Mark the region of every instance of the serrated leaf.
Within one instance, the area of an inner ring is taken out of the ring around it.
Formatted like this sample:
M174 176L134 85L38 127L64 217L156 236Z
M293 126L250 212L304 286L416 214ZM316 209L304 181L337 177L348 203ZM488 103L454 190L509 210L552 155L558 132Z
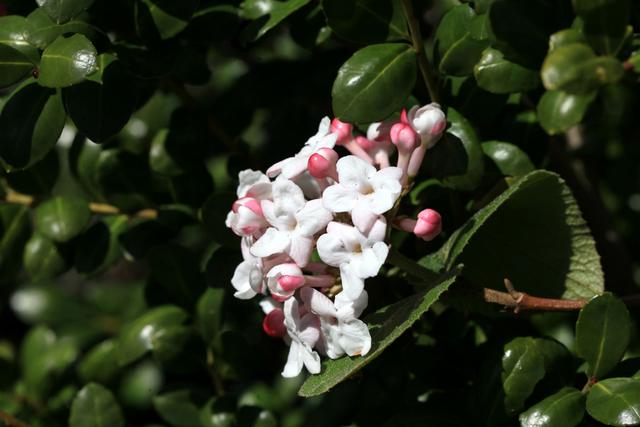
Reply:
M588 413L595 419L607 425L614 426L630 426L640 424L640 381L632 378L610 378L596 383L591 389L587 397L586 408Z
M402 106L413 89L416 77L416 53L410 45L397 43L371 45L359 50L348 60L340 68L332 89L332 100L333 110L336 116L347 122L366 123L384 119Z
M81 199L68 197L63 197L59 196L48 200L37 206L35 216L36 227L41 234L57 242L64 242L68 241L79 234L89 222L91 215L87 202Z
M620 361L625 352L629 342L631 326L629 313L624 303L608 292L593 299L581 309L576 326L576 347L578 355L585 359L588 364L587 374L598 379L603 377L607 373Z
M72 403L69 422L69 427L124 427L125 423L124 417L121 409L111 392L106 388L101 385L94 383L90 383L82 388L77 394Z
M524 67L505 58L502 52L493 48L489 48L484 50L480 59L474 68L474 74L479 87L495 94L508 94L514 92L525 92L534 89L539 86L540 81L538 71Z
M310 376L298 391L300 396L308 397L318 395L326 392L361 369L377 357L390 345L415 323L431 306L455 281L459 271L455 269L442 276L427 289L414 295L389 306L383 308L372 314L365 319L371 332L372 346L370 351L366 356L350 358L346 356L336 360L324 360L323 369L320 374Z
M581 422L584 416L585 406L585 395L575 388L570 387L566 387L547 397L530 408L526 411L519 415L519 419L521 427L575 427Z
M510 143L499 141L488 141L481 144L483 152L495 163L499 170L503 175L516 177L525 175L536 169L526 153L516 145Z
M97 51L89 39L80 33L67 38L60 36L44 50L41 61L38 82L45 87L59 88L71 86L84 80L87 76L96 71L97 67Z
M596 91L584 94L572 94L561 91L547 91L540 99L537 108L538 118L541 126L550 134L556 134L567 130L574 125L581 122L587 110L596 96Z

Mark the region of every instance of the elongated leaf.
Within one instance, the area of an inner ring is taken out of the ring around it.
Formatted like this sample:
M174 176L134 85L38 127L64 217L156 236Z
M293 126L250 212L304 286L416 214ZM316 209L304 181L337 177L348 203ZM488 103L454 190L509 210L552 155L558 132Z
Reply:
M10 46L0 43L0 87L12 85L29 75L34 68L34 65L29 58L18 50Z
M55 150L51 150L43 159L31 165L28 169L13 171L9 172L6 176L7 182L10 187L20 193L32 195L45 195L49 193L56 183L60 169L58 154Z
M69 21L83 11L90 7L94 0L36 0L41 9L45 11L53 21L59 24Z
M69 427L124 427L125 423L124 417L121 409L111 392L107 388L95 383L90 383L81 389L73 400L69 422Z
M37 207L35 216L36 226L40 233L49 238L57 242L64 242L68 241L80 233L90 220L91 214L87 202L77 198L59 197L55 197L44 202Z
M196 325L205 343L210 344L215 340L221 331L222 321L223 315L224 289L218 288L208 288L200 298L197 304L196 319Z
M530 69L506 59L500 50L489 48L483 51L482 56L474 68L474 75L478 83L478 86L492 93L501 94L506 94L516 92L524 92L537 88L540 82L538 70Z
M28 207L17 205L1 205L0 211L0 283L10 279L21 270L22 263L22 255L24 246L29 238L31 230L30 221L30 211Z
M109 42L108 37L97 28L84 21L78 20L74 20L61 24L57 24L40 8L35 10L27 16L23 33L25 39L28 43L41 49L45 49L60 36L71 33L78 33L84 35L95 43L106 44Z
M400 0L325 0L321 5L330 28L340 36L353 41L363 43L371 43L409 39L407 27Z
M447 269L458 263L465 263L464 275L482 286L503 290L503 278L510 278L517 289L539 296L549 296L568 298L589 298L602 293L604 285L603 273L592 236L568 187L556 174L547 171L537 170L519 179L508 189L472 217L468 222L455 232L438 252L420 261L427 267Z
M587 374L599 379L612 369L621 359L629 343L631 325L628 311L624 303L609 293L605 293L589 302L580 312L576 326L576 347L578 354L588 362Z
M28 42L25 35L26 18L18 15L0 16L0 43L11 47L21 52L35 64L39 59L40 55L37 49Z
M488 141L482 143L482 149L485 154L492 159L502 174L516 177L525 175L533 171L535 167L525 152L516 145L500 141Z
M0 156L10 167L18 169L28 167L44 157L55 144L63 129L65 122L65 114L60 95L53 90L42 87L35 83L29 82L15 91L5 104L0 115Z
M80 82L90 74L96 71L97 63L97 52L90 40L81 34L76 34L68 38L62 37L57 38L52 44L47 47L43 53L40 68L39 83L44 86L55 88L67 87Z
M537 109L538 118L542 127L551 135L566 131L572 126L582 121L584 115L595 98L596 91L585 94L572 94L561 91L547 91L541 98L538 104Z
M607 425L614 426L630 426L640 424L640 381L632 378L611 378L599 382L594 385L587 396L586 408L588 413L597 420Z
M310 2L310 0L269 0L265 1L261 0L245 0L241 5L241 9L240 13L243 18L254 20L244 32L244 38L250 41L254 41L261 37L293 13Z
M536 404L520 415L519 419L521 427L575 427L581 422L584 416L585 408L585 396L579 390L570 387L566 387Z
M454 270L444 275L429 288L415 295L379 310L365 319L371 331L372 345L370 352L366 356L350 358L346 356L336 360L326 360L323 364L323 370L320 374L309 377L300 389L299 395L306 397L313 396L324 393L361 369L382 353L387 347L415 323L431 306L454 282L458 274L458 269Z
M472 37L470 30L472 21L475 16L475 12L468 5L464 4L453 7L446 13L438 27L435 37L435 50L437 54L436 62L440 71L445 74L456 76L465 76L471 74L474 66L480 58L483 50L487 47L488 43L486 40L478 40Z
M93 273L105 269L119 258L121 254L119 239L120 235L128 229L128 218L123 215L118 215L105 218L101 221L92 224L77 240L74 262L77 271L81 273Z
M340 68L332 90L332 104L335 115L344 121L366 123L384 119L402 106L414 87L416 76L416 64L415 53L411 46L405 43L371 45L359 50Z
M589 42L598 54L615 54L623 43L626 33L630 15L630 4L629 0L574 0L573 4L576 12L583 22L583 26L582 31Z

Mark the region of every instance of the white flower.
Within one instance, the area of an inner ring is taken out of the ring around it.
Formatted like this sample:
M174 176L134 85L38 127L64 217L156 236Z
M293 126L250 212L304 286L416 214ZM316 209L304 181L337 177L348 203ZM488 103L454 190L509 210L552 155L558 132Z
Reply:
M353 224L361 231L367 233L379 215L391 209L401 193L402 187L400 181L402 177L402 169L395 167L388 167L378 171L374 166L355 156L347 156L340 159L337 163L339 182L329 187L324 191L322 200L325 207L333 212L351 212Z
M236 235L241 236L252 236L257 234L269 226L263 215L261 205L259 200L251 197L244 197L234 202L232 209L228 214L225 223L227 227L231 228Z
M271 293L272 297L278 301L283 301L291 297L295 292L295 290L304 285L304 278L302 270L295 263L284 263L275 266L268 271L267 276L267 285Z
M346 353L350 356L366 355L371 347L371 337L367 325L357 318L367 305L368 296L365 290L356 301L352 301L344 297L342 292L336 296L335 303L323 294L312 288L302 288L301 297L306 307L319 316L322 332L318 347L331 358L335 359Z
M307 170L307 164L310 156L322 148L332 148L336 145L337 135L330 132L330 127L331 121L327 116L321 120L317 134L309 138L301 150L294 156L283 160L271 166L267 171L268 177L274 177L280 174L285 178L291 179L301 174Z
M269 178L263 172L247 169L239 172L239 184L237 190L237 195L239 199L246 197L249 197L261 200L267 199L271 197L271 190L272 184Z
M263 236L252 246L251 252L254 256L263 257L278 253L287 253L299 267L304 267L308 263L314 244L314 235L323 229L332 220L332 214L324 208L320 199L312 200L306 203L301 189L291 181L286 179L278 179L273 185L273 201L263 200L261 205L265 217L272 227L267 229Z
M282 372L282 376L287 378L296 377L300 373L304 365L310 373L315 374L319 373L321 369L320 360L318 353L312 350L320 336L319 320L317 316L309 312L300 318L300 314L298 302L295 298L289 298L284 305L285 324L288 335L291 339L290 348L286 364Z
M319 256L327 264L335 267L339 267L341 276L342 286L346 297L353 301L359 298L364 288L364 279L375 276L385 261L388 254L388 247L384 242L386 223L383 217L379 217L367 235L360 232L357 228L337 222L328 223L327 232L318 239L317 246Z
M250 238L243 238L241 245L244 261L237 266L232 277L231 282L236 291L233 295L239 299L250 299L259 293L262 293L264 286L263 267L261 259L254 256L246 249L250 243Z
M410 109L407 118L409 123L412 127L421 137L423 144L426 144L427 149L435 145L446 126L446 117L439 104L435 103L431 103L422 107L415 106Z

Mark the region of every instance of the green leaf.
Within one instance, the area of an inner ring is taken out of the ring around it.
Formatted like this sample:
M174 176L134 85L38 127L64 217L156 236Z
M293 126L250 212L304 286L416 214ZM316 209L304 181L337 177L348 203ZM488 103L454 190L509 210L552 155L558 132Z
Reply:
M508 94L514 92L524 92L537 88L540 81L537 70L530 69L506 59L501 51L491 48L483 50L482 56L474 68L474 75L478 83L478 86L492 93L501 94Z
M124 417L121 409L111 392L107 388L95 383L89 383L80 390L74 399L71 408L69 423L69 427L125 427L125 422Z
M8 172L6 176L7 184L14 190L20 193L26 194L43 196L49 194L56 183L60 170L60 164L58 154L56 150L51 150L43 159L35 163L27 169Z
M315 396L326 392L358 371L377 357L391 344L413 325L453 283L459 272L457 268L442 276L434 283L423 291L389 306L383 308L372 314L365 319L371 332L372 346L370 351L366 356L350 358L346 356L336 360L325 360L323 364L323 370L320 374L310 376L299 390L299 395L305 397Z
M60 95L53 90L42 87L35 83L28 83L14 91L5 104L0 115L0 157L12 168L26 168L44 157L56 143L63 129L65 122L65 114Z
M71 33L79 33L84 35L95 43L108 44L110 39L99 29L81 20L74 20L61 24L57 24L41 9L36 9L27 16L23 33L25 39L30 45L35 46L40 49L45 49L60 36Z
M6 16L0 17L0 43L11 47L21 52L34 63L38 63L40 56L39 51L28 42L25 36L26 17L17 15Z
M173 157L171 147L169 137L170 133L169 129L161 129L155 136L151 144L151 148L149 151L149 163L153 171L162 175L169 176L178 176L186 172L184 169Z
M181 325L185 320L187 316L186 312L177 306L165 305L150 310L123 328L118 341L118 360L121 365L126 365L136 360L153 348L153 335L165 329L172 327Z
M508 414L512 414L519 410L523 407L525 401L533 391L536 384L543 378L545 373L544 364L544 360L535 339L530 337L517 338L505 345L502 361L502 372L501 376L505 395L504 401L505 409Z
M197 255L190 250L174 244L153 247L148 253L149 265L151 270L150 277L151 283L151 292L158 292L152 287L156 284L162 287L171 302L186 308L191 308L204 290L204 283L199 270L199 265Z
M175 36L184 30L188 25L199 4L199 0L184 0L177 2L170 0L136 0L135 5L136 28L138 32L144 39L151 40L160 39L164 40Z
M533 164L526 153L516 145L510 143L499 141L488 141L481 144L482 150L496 165L501 173L506 176L515 176L513 177L523 176L533 171L535 168Z
M189 390L178 390L159 395L153 398L153 405L156 410L166 422L175 427L201 427L198 407L192 402Z
M78 272L88 274L102 271L116 261L121 255L119 236L128 229L128 218L124 215L105 217L103 220L95 223L82 234L78 239L75 249L75 253L74 264Z
M24 54L18 50L10 46L0 43L0 87L8 86L16 83L32 73L34 65L30 59Z
M37 206L35 216L36 227L41 234L57 242L66 242L78 235L85 227L91 218L91 214L87 202L81 199L60 196L49 199Z
M235 409L235 405L224 405L228 401L214 397L207 402L200 410L200 422L202 427L231 427L236 425Z
M446 187L464 191L471 191L479 185L484 173L484 156L478 136L468 120L451 107L447 109L447 119L450 124L442 139L431 149L425 159L424 167L434 177L440 179Z
M456 231L436 254L425 257L420 264L445 270L459 263L465 263L463 275L478 285L504 291L503 278L510 278L516 289L538 296L570 298L590 298L603 292L604 278L594 240L567 185L554 173L538 170L518 179L505 191L477 213L464 225Z
M198 330L207 345L211 345L218 336L221 331L223 314L224 289L218 288L208 288L200 298L197 304L195 323Z
M599 379L609 372L621 359L624 354L629 343L631 325L628 311L624 303L609 293L606 293L593 299L581 309L576 326L576 348L578 355L586 360L588 364L587 374Z
M108 339L101 342L90 349L78 366L78 373L83 382L96 382L105 384L113 380L118 373L120 369L117 358L117 349L118 351L117 341L112 339Z
M34 233L30 240L26 244L23 257L24 259L24 267L27 273L34 279L45 279L54 277L65 272L68 268L67 263L60 250L52 240L37 233Z
M598 54L616 54L622 45L625 38L631 12L630 4L629 0L573 0L574 9L583 22L582 32L590 44Z
M635 379L627 378L610 378L596 383L592 388L587 397L586 408L588 413L595 419L607 425L614 426L628 426L640 424L640 381Z
M29 207L17 205L1 205L0 211L0 282L3 282L18 273L22 265L22 256L24 246L29 238L31 232L30 215Z
M98 72L88 80L64 89L63 94L66 110L80 132L84 133L92 142L103 142L120 131L128 122L135 107L136 97L136 91L133 85L133 77L127 73L122 64L110 55L102 54L97 59L97 66Z
M240 6L240 14L242 18L254 20L245 30L243 38L249 41L254 41L261 37L289 16L310 2L310 0L286 0L282 1L278 0L244 0Z
M465 76L473 73L473 68L480 58L483 50L487 47L488 42L485 40L478 40L473 38L470 31L473 19L476 15L472 8L465 4L452 7L444 16L438 27L435 36L435 42L436 62L441 73L456 76Z
M547 91L540 99L537 108L538 118L541 126L551 135L563 132L567 130L574 125L581 122L586 112L594 99L596 95L595 91L584 94L572 94L561 91Z
M36 0L41 9L45 11L50 18L59 24L66 22L77 16L79 14L90 7L94 0Z
M586 45L578 43L572 43L561 46L549 53L542 66L541 74L544 85L548 90L563 90L570 93L589 93L601 85L615 83L623 76L624 70L621 62L611 57L596 57L592 49Z
M584 417L585 405L585 396L577 389L570 387L566 387L547 397L530 408L526 411L519 415L519 419L521 427L573 427L578 426Z
M81 322L87 323L87 319L92 318L91 308L83 304L78 300L71 299L68 294L49 284L44 284L41 286L32 286L20 288L11 297L10 302L12 310L21 321L28 324L45 324L53 326L67 326L77 324Z
M371 43L409 39L407 27L400 0L323 0L322 6L328 25L335 33L344 38L359 43Z
M340 68L332 89L332 102L334 114L343 121L361 123L366 123L384 119L395 111L401 108L413 89L416 77L416 53L410 45L398 43L371 45L359 50Z
M586 40L581 32L575 29L565 29L555 33L550 36L549 41L549 52L550 52L562 46L574 43L586 43Z
M97 65L97 53L95 48L89 39L81 34L76 34L68 38L59 37L43 51L40 67L39 83L46 87L59 88L73 85L82 81L90 74L96 71Z

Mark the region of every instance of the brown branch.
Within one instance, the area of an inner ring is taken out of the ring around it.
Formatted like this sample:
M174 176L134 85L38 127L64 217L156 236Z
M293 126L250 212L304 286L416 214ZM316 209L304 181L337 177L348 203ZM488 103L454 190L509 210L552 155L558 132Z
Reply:
M11 427L29 427L29 425L22 421L3 411L0 411L0 419L6 426Z

